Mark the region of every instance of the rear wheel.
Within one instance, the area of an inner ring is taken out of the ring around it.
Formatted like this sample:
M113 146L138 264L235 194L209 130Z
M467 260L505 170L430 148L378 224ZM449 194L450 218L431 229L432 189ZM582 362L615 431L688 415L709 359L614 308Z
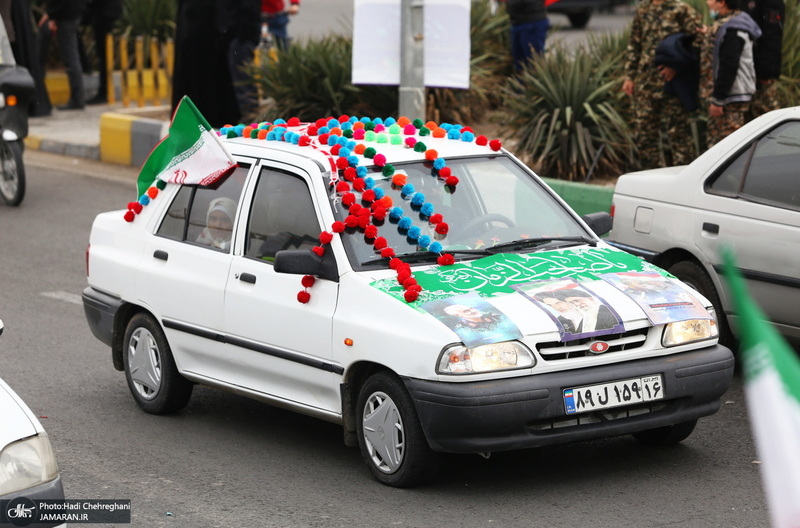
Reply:
M140 313L132 317L128 324L124 339L123 363L129 388L138 405L145 411L152 414L166 414L180 410L189 402L193 384L181 376L176 367L165 334L154 318L148 314Z
M26 189L25 175L22 152L22 147L19 141L10 141L0 140L0 196L6 204L13 206L18 206L22 201L24 197Z
M409 487L421 484L433 478L438 468L439 458L430 448L425 437L412 401L401 381L397 377L385 372L379 372L368 379L360 390L357 406L357 432L359 445L362 455L374 478L384 484L395 487Z
M633 433L634 437L641 442L648 445L674 445L688 438L693 431L697 423L697 419L672 425Z
M700 265L691 261L680 261L669 267L668 271L674 275L679 279L706 297L712 304L716 312L719 331L719 342L730 348L735 345L735 341L729 327L726 316L722 308L719 296L710 277Z

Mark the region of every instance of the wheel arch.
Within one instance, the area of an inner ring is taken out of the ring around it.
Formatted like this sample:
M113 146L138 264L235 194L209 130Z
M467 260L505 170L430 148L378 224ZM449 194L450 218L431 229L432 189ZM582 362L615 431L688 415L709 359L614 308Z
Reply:
M125 332L128 324L132 317L139 313L147 313L153 315L149 311L142 307L131 303L124 303L119 308L115 314L114 318L112 340L112 359L114 368L119 371L124 371L123 356Z
M356 408L359 391L364 383L369 377L378 372L383 371L396 375L394 371L384 365L378 363L367 361L357 361L349 366L344 374L340 389L340 393L342 409L342 421L344 440L344 444L349 447L358 447L358 442L356 430Z
M715 289L723 310L727 312L728 302L725 290L720 283L718 274L714 272L713 267L710 263L702 261L694 254L687 250L682 248L673 248L659 254L654 258L652 263L663 269L667 270L676 263L683 261L690 261L702 268L710 279ZM717 315L722 316L727 315L724 313Z

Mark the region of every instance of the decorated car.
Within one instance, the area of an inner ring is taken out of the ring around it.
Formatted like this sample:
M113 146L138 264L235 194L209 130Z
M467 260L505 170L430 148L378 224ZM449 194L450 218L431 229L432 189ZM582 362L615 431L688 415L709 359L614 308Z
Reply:
M294 119L212 130L186 98L175 113L170 132L145 163L138 184L138 197L122 210L99 214L94 222L87 251L88 286L82 295L90 330L110 347L114 368L124 371L134 400L148 413L176 412L188 403L194 384L224 389L342 425L345 444L359 447L373 477L390 486L413 486L434 477L439 453L486 453L628 434L648 443L669 444L688 438L698 419L716 412L733 376L733 355L719 343L712 303L664 271L599 239L611 226L606 213L579 217L527 167L495 141L460 125L388 118L330 117L307 123Z

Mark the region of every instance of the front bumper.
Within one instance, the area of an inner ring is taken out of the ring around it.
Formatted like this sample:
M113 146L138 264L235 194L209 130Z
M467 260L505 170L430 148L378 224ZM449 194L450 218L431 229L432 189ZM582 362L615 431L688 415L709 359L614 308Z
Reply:
M522 449L627 434L692 420L715 413L720 408L720 399L731 384L734 367L734 357L730 350L720 344L701 349L678 354L590 368L516 378L464 383L451 383L404 378L404 382L415 403L422 427L432 449L441 452L472 453ZM562 393L564 389L652 375L662 374L665 398L654 402L577 415L566 415Z
M63 501L65 498L61 476L59 475L56 479L34 487L5 495L0 496L0 501L10 500L20 498L25 498L35 503L41 500L56 500ZM30 528L56 528L65 526L65 523L54 523L50 522L40 523L35 522L30 524L24 525ZM0 525L4 526L14 526L3 513L0 513Z

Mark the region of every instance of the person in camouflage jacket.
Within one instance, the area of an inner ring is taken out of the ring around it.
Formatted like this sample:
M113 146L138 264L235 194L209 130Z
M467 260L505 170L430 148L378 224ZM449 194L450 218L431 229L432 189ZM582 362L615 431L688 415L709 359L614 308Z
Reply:
M639 5L631 23L631 33L626 55L623 91L632 98L635 115L633 129L639 153L640 169L669 165L680 165L689 163L696 155L692 140L691 123L691 114L683 108L677 96L664 93L664 82L674 80L676 71L664 66L657 67L654 62L656 48L661 41L670 35L678 33L694 36L698 44L704 30L700 15L691 7L679 0L643 0ZM662 132L664 145L671 153L671 160L665 152L665 160L661 158Z

